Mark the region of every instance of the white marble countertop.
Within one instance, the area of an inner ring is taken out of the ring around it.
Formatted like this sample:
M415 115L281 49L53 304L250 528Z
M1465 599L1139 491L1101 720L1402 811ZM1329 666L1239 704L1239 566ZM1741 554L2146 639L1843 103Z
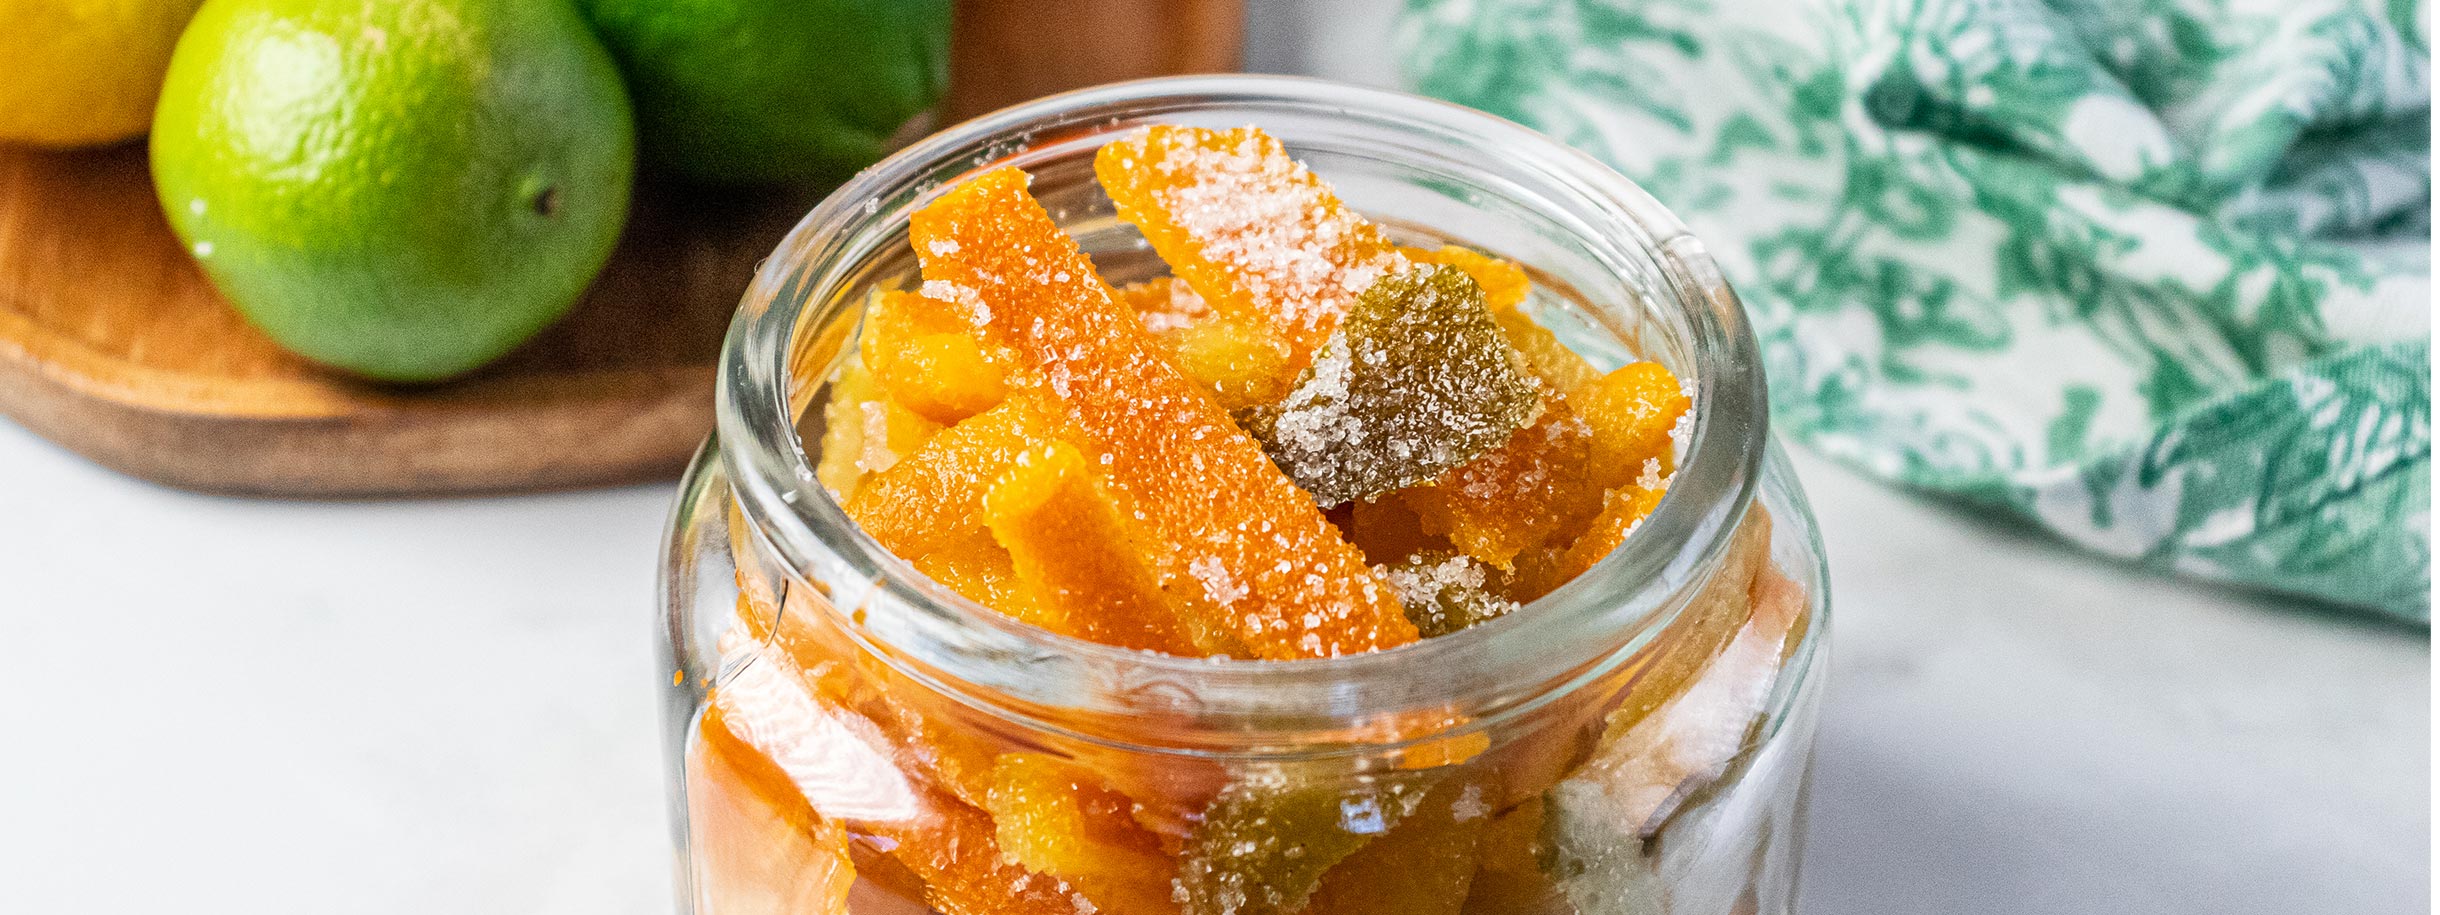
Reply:
M0 421L0 637L10 688L0 714L0 912L667 913L672 902L650 624L656 544L671 486L510 498L342 504L251 501L184 494L115 475ZM1891 491L1799 455L1833 559L1834 657L1818 749L1802 910L1815 915L2385 913L2429 911L2429 644L2423 630L2358 621L2146 576ZM1382 0L1363 0L1326 16L1257 20L1249 35L1255 67L1387 80L1377 53ZM1291 0L1255 0L1258 14Z

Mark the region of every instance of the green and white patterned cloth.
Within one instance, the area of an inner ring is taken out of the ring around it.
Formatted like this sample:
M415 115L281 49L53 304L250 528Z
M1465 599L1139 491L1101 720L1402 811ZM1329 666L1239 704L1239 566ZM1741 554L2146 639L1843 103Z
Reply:
M1777 430L1866 472L2026 518L2096 552L2166 570L2429 622L2429 11L2414 0L1410 0L1398 40L1419 89L1535 126L1609 162L1668 204L1713 251L1752 313L1767 357Z

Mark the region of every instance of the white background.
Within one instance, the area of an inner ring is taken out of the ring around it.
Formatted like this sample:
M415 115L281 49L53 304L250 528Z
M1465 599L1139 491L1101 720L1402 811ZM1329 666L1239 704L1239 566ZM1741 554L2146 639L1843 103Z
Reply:
M0 834L0 912L662 913L671 910L669 833L664 814L650 621L656 542L670 486L498 499L330 504L233 500L171 491L112 474L0 421ZM1833 660L1817 758L1803 910L1816 915L2067 913L2400 913L2428 911L2430 692L2426 633L2155 578L2085 558L2045 540L1902 495L1799 454L1833 561ZM1381 1L1339 3L1317 16L1281 0L1256 0L1252 66L1386 82Z

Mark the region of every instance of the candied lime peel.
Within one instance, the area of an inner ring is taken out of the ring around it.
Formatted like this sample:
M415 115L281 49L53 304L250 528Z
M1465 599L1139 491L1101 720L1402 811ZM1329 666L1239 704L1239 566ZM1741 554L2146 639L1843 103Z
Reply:
M1275 405L1249 410L1246 426L1261 441L1277 465L1320 504L1333 505L1373 497L1432 479L1500 445L1539 414L1541 393L1484 304L1484 291L1463 269L1425 265L1382 277L1362 293L1285 398Z
M1471 557L1450 551L1428 550L1395 562L1373 567L1399 595L1408 617L1426 638L1444 635L1508 614L1520 605L1489 590L1493 570Z
M1289 915L1304 909L1327 870L1414 813L1443 772L1434 770L1393 771L1352 776L1313 771L1291 763L1252 766L1216 796L1181 852L1177 889L1185 915Z

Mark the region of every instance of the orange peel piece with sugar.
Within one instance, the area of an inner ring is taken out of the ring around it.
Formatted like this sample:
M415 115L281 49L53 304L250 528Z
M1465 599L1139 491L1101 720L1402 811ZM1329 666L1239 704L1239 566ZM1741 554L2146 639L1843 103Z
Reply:
M1256 657L1271 659L1335 656L1392 647L1418 638L1396 599L1306 495L1273 465L1262 449L1163 355L1136 315L1119 304L1077 245L1027 191L1028 175L1002 167L973 177L911 216L910 231L926 280L925 295L956 310L995 349L1010 354L1018 385L1057 397L1074 432L1096 459L1110 484L1129 498L1150 534L1169 547L1161 572L1163 588L1199 591L1207 626L1232 634Z
M917 571L963 596L1007 615L1032 622L1041 614L1031 591L1020 581L1012 555L987 530L969 529L950 539L939 542L931 551L911 561Z
M862 360L879 384L893 399L934 422L952 424L989 409L1006 396L1004 373L989 358L968 327L946 319L939 309L923 307L914 294L899 289L876 293L865 314L865 328L859 343Z
M1289 156L1281 141L1252 127L1224 130L1159 124L1109 143L1096 154L1095 173L1122 218L1139 227L1155 251L1218 313L1248 325L1270 327L1290 350L1289 371L1300 370L1356 300L1376 280L1408 265L1382 231L1340 200L1327 184Z
M816 812L771 760L739 741L720 720L717 707L708 710L698 733L689 742L685 764L689 840L695 852L694 883L699 902L725 912L801 912L810 915L845 915L848 892L857 875L850 853L850 839L843 825Z
M1564 546L1588 537L1620 537L1657 502L1671 465L1672 431L1691 404L1675 376L1657 362L1637 362L1595 379L1563 397L1546 395L1544 417L1493 451L1436 479L1431 485L1402 491L1401 498L1418 514L1427 532L1447 537L1467 554L1503 570L1516 569L1520 555L1545 546ZM1563 572L1535 591L1545 591L1590 566L1578 558L1562 560ZM1584 533L1584 524L1598 517L1599 536ZM1596 560L1617 544L1612 542L1592 557ZM1615 496L1630 497L1624 505Z
M990 485L1023 453L1059 435L1059 423L1053 407L1037 398L1017 397L935 435L919 449L880 472L869 475L845 505L845 512L886 549L911 562L982 528L982 500Z
M844 365L830 386L831 395L823 408L824 431L820 441L821 456L816 471L817 480L841 499L850 498L871 474L881 472L920 448L941 430L941 425L902 404L887 392L860 360Z
M1075 447L1056 442L1020 455L984 497L984 516L987 526L1012 559L1014 571L1034 611L1028 622L1089 641L1185 656L1221 653L1198 645L1178 607L1159 588L1150 549L1118 495L1093 477L1085 459Z
M1153 914L1177 911L1169 883L1176 866L1162 850L1159 838L1134 821L1134 801L1104 784L1095 774L1072 761L1044 753L1018 752L1000 755L991 772L984 805L994 820L999 846L1010 858L1030 869L1068 881L1106 912Z
M1558 397L1545 397L1543 415L1499 447L1441 475L1430 484L1401 491L1400 497L1416 513L1426 532L1447 538L1466 554L1503 571L1513 568L1518 555L1562 535L1600 511L1603 489L1590 476L1588 466L1593 435L1591 428Z
M1557 335L1519 307L1493 310L1493 318L1500 326L1508 341L1524 358L1535 374L1553 389L1570 393L1599 379L1602 375L1578 353L1558 339Z
M1284 396L1296 375L1286 345L1266 325L1251 325L1215 314L1189 284L1175 277L1162 277L1114 289L1119 301L1135 311L1155 340L1159 342L1184 374L1203 385L1224 406L1233 410L1272 403Z
M1631 363L1569 393L1568 402L1593 431L1589 460L1595 479L1607 488L1635 485L1651 490L1674 469L1672 431L1692 404L1677 377L1657 361Z
M1074 887L1008 860L999 847L991 817L912 773L873 722L824 698L809 680L815 672L797 670L779 658L764 654L740 666L712 692L702 726L707 740L725 736L759 757L818 814L840 822L852 833L876 837L892 859L922 881L926 901L941 911L961 915L1068 915L1081 909Z
M1411 815L1328 869L1303 911L1309 915L1456 915L1463 907L1477 869L1477 850L1488 822L1484 788L1463 778L1450 778L1434 786Z

